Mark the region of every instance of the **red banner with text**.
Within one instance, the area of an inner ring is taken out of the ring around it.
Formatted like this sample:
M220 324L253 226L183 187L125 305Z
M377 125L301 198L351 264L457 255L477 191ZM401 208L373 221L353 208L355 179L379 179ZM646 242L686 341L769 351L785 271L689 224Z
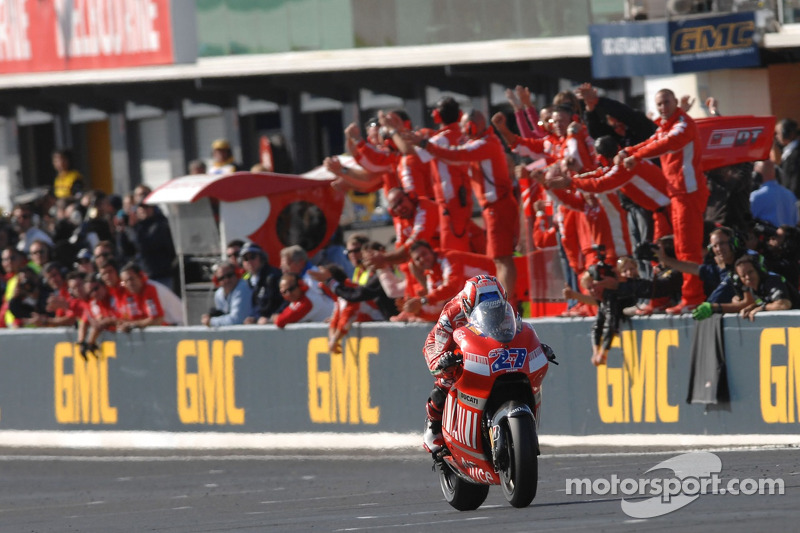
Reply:
M0 0L0 73L17 73L112 68L170 64L174 62L169 0Z

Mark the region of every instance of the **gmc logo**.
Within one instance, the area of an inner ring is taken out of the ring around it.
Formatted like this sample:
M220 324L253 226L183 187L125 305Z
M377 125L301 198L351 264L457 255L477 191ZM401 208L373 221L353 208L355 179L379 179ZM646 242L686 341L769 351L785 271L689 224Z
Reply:
M709 138L706 149L723 149L747 145L755 144L764 131L763 127L755 128L737 128L718 130L713 130Z

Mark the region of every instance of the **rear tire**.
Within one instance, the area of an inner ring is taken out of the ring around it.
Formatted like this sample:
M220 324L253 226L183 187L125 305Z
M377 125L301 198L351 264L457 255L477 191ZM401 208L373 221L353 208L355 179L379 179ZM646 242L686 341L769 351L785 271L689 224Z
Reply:
M489 486L470 483L460 478L446 463L442 462L438 468L438 472L441 489L446 500L451 506L460 511L476 510L485 500L488 494Z
M500 472L501 484L505 498L513 506L519 508L528 506L535 497L538 483L538 460L536 446L536 433L532 419L528 417L512 417L507 420L506 432L508 451L508 466Z

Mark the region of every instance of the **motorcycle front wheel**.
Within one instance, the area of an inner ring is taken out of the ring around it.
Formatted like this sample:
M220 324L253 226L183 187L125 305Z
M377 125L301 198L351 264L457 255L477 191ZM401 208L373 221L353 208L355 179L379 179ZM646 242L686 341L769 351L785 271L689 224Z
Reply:
M512 506L519 508L528 506L535 497L538 483L538 459L535 446L536 436L533 420L528 417L513 417L508 419L505 427L508 450L508 459L506 468L500 471L501 486L505 497Z
M445 463L440 463L438 470L440 485L445 498L448 503L457 510L462 511L475 510L484 502L488 494L489 486L470 483L462 479Z

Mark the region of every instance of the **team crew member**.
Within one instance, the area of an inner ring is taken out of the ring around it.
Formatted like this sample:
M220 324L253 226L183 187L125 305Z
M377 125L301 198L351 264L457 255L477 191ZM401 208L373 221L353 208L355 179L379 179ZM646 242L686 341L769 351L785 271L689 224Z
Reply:
M471 240L472 235L483 235L483 231L476 231L472 219L472 199L468 165L450 164L440 159L431 159L431 172L433 187L433 193L439 209L440 237L440 248L480 253L485 252L485 241L474 250ZM459 123L462 113L457 102L449 96L439 100L431 114L435 123L441 125L438 131L428 142L444 148L458 145L462 136ZM422 160L427 162L426 152L421 152Z
M439 228L438 208L434 202L426 198L419 198L406 192L400 188L394 188L388 193L387 200L389 211L393 218L395 230L395 251L387 253L377 253L368 258L364 258L364 263L366 267L383 268L392 264L400 264L409 260L409 249L414 242L421 239L433 243L434 248L439 246L438 236Z
M135 328L143 328L153 325L160 325L164 323L164 312L159 299L157 289L149 283L145 274L138 265L129 262L121 271L119 276L121 286L125 289L126 293L124 297L119 328L124 332L129 332Z
M514 288L516 284L516 269L512 255L518 239L520 229L517 203L513 194L513 187L502 142L487 125L486 119L480 111L472 110L461 118L461 132L469 140L461 146L440 147L415 134L404 134L404 140L414 143L434 157L447 161L470 164L473 191L481 206L487 237L487 249L486 254L494 260L498 279L504 286ZM512 296L510 300L515 303L517 299Z
M671 217L675 240L675 251L678 260L702 264L702 250L703 232L697 229L703 227L704 212L709 194L706 179L700 168L701 150L694 121L679 107L677 98L670 89L662 89L656 94L655 101L660 116L656 120L657 130L650 138L632 147L621 150L615 159L615 164L622 164L629 170L633 170L642 159L659 157L668 186L668 191L671 201ZM684 273L681 300L676 306L667 309L668 314L677 314L690 312L705 299L702 282L695 276Z
M667 186L663 173L659 167L645 160L640 162L632 171L620 165L613 165L611 161L619 149L617 142L610 135L598 138L595 144L601 166L593 171L569 177L565 176L558 177L561 186L572 187L584 192L593 193L611 193L618 190L627 196L637 204L652 212L655 220L653 240L657 240L663 236L672 234L671 222L668 216L670 203ZM548 187L558 188L559 184L554 181L547 181Z

